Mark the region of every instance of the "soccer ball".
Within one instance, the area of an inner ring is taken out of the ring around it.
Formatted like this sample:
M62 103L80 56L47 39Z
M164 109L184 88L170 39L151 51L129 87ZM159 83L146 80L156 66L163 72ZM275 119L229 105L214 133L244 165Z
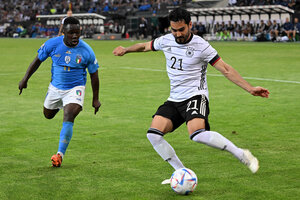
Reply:
M187 195L193 192L195 189L198 183L198 180L196 175L191 169L185 168L181 168L179 169L178 169L172 174L171 179L171 184L170 182L171 187L176 193L184 195Z

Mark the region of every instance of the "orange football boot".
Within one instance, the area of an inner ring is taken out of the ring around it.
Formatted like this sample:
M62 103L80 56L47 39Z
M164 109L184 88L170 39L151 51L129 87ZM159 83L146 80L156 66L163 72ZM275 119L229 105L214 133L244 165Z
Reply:
M62 158L60 154L56 154L51 157L52 165L54 167L60 167L62 162Z

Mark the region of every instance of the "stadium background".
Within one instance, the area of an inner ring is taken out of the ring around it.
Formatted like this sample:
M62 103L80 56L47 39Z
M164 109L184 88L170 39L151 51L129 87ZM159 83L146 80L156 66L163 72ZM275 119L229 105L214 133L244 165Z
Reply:
M25 35L15 32L5 37L0 38L0 106L0 200L41 199L93 199L164 200L175 199L210 200L255 199L298 200L300 195L300 136L300 106L299 79L300 75L299 60L300 50L298 42L260 42L210 41L211 45L215 48L225 61L232 65L250 83L268 88L271 93L268 99L254 97L235 86L214 69L209 66L207 76L210 93L210 104L211 108L210 121L213 130L219 131L226 137L243 148L249 148L260 161L260 170L254 175L229 154L206 146L194 143L189 140L185 126L181 127L173 133L166 135L166 139L174 148L184 164L195 171L200 181L195 192L188 197L176 195L168 185L163 185L159 183L173 173L173 168L163 161L155 152L146 137L146 132L151 122L151 117L158 107L169 96L169 81L165 71L164 56L162 52L151 52L143 54L129 54L124 57L116 57L111 53L116 46L128 46L138 42L139 35L132 31L129 40L122 34L123 41L110 37L85 40L94 50L100 65L100 99L102 103L99 113L95 117L92 105L92 94L89 78L87 82L84 110L79 115L74 128L74 134L62 166L59 170L52 168L50 158L56 151L63 114L61 112L52 120L45 119L42 112L43 102L51 76L51 59L47 59L30 79L27 89L19 96L18 84L24 75L28 66L36 55L39 47L52 35L42 29L53 22L58 29L61 17L36 18L37 14L55 16L49 12L52 4L64 5L63 9L56 5L56 15L64 15L69 8L68 1L0 1L1 15L1 26L12 27L21 25L28 30ZM118 33L101 34L97 31L103 29L107 31L113 22L118 22L129 31L131 23L134 31L138 32L138 20L142 14L149 23L153 14L151 10L139 11L125 19L100 12L86 15L86 11L94 1L71 1L74 13L85 15L81 20L92 27L91 21L98 20L96 34L103 36L114 36ZM298 10L293 13L283 13L271 14L271 18L284 23L286 16L296 18ZM257 7L253 7L251 16L254 24L261 17L268 20L269 14L257 14ZM208 24L214 16L196 16L199 11L194 11L193 20L203 21L206 17ZM164 14L157 11L156 16L160 25L165 23L168 10ZM205 37L210 36L212 40L217 40L212 33L206 33ZM223 19L219 12L215 17L217 22ZM36 26L35 34L31 35L31 26ZM199 9L218 9L212 6L208 8L199 6ZM240 15L247 22L250 15ZM231 15L224 15L223 20L229 19ZM228 2L221 8L229 9ZM236 15L232 19L238 21L240 16ZM242 8L246 10L244 6L233 6L233 8ZM77 13L75 7L83 10ZM103 18L103 26L99 24ZM285 11L281 6L279 10ZM261 9L270 10L265 7Z
M263 41L267 40L274 41L299 41L299 30L300 24L293 24L295 18L299 18L300 14L300 5L299 0L192 0L101 0L92 0L88 1L78 0L63 1L57 0L45 0L41 1L21 0L1 0L0 9L0 37L14 37L47 38L57 36L61 19L64 17L70 8L80 18L83 26L83 37L87 38L102 39L118 39L122 38L141 39L152 39L168 32L169 23L167 17L169 10L179 6L186 8L192 12L193 30L195 34L199 34L208 40L238 40ZM286 17L292 23L293 29L297 33L294 38L292 32L288 34L285 30ZM272 26L274 19L280 27L277 34L274 33L275 27ZM229 28L229 20L233 25L235 21L238 26ZM288 36L288 40L282 40L283 36ZM259 23L263 20L263 26ZM268 24L269 19L271 23Z

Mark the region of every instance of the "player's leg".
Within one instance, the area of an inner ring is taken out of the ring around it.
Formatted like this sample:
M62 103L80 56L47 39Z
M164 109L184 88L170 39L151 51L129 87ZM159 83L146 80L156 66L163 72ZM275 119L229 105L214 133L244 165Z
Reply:
M217 132L213 131L209 131L205 130L204 125L205 124L204 119L196 118L194 118L188 122L188 130L190 135L190 139L196 142L205 144L212 147L222 150L226 150L232 154L244 164L248 166L252 173L256 173L259 167L258 159L254 157L249 150L245 150L240 148L235 145L229 140Z
M58 149L57 154L53 155L51 159L52 161L53 166L58 167L60 166L63 158L70 142L73 134L73 127L74 121L77 115L81 112L84 99L84 90L85 90L84 86L79 86L67 91L66 91L62 98L63 104L64 114L62 128L60 133L60 137ZM58 159L58 163L57 165L57 161Z
M151 127L149 129L147 133L147 137L155 150L160 156L172 166L175 170L184 167L183 165L177 156L172 146L163 138L165 134L172 131L173 127L172 121L171 120L161 116L157 115L156 114L152 121Z
M155 114L150 127L147 133L147 137L152 145L156 152L175 169L181 168L184 167L183 165L177 156L172 146L164 139L164 135L169 132L171 132L181 125L184 121L184 120L180 115L172 102L167 101L162 105L160 106Z
M50 119L51 119L56 115L59 110L60 109L47 109L45 106L43 112L43 113L45 117L45 118Z
M243 150L235 146L233 143L217 132L213 131L209 131L205 129L205 120L200 118L195 118L189 121L188 120L187 126L190 137L190 139L196 142L205 144L209 146L223 150L229 151L231 153L236 157L241 160L243 154Z
M208 120L209 108L208 102L204 95L200 96L201 97L191 99L187 105L187 114L186 112L187 120L187 126L190 137L190 139L196 142L205 144L212 147L230 152L232 154L238 159L249 167L254 174L258 169L258 161L249 151L248 155L243 149L239 148L235 145L229 140L217 132L213 131L210 131ZM194 105L191 104L194 103Z
M52 119L58 112L63 106L61 96L59 92L59 89L55 88L51 83L48 88L48 90L45 98L44 105L43 113L46 119Z

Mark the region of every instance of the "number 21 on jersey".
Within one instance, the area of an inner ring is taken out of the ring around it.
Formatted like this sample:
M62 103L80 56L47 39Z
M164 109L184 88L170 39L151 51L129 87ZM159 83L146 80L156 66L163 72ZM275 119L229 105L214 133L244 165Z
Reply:
M175 69L183 71L182 66L182 59L178 59L174 56L172 56L171 59L173 62L171 66L172 69ZM179 62L179 68L174 67L177 61Z

